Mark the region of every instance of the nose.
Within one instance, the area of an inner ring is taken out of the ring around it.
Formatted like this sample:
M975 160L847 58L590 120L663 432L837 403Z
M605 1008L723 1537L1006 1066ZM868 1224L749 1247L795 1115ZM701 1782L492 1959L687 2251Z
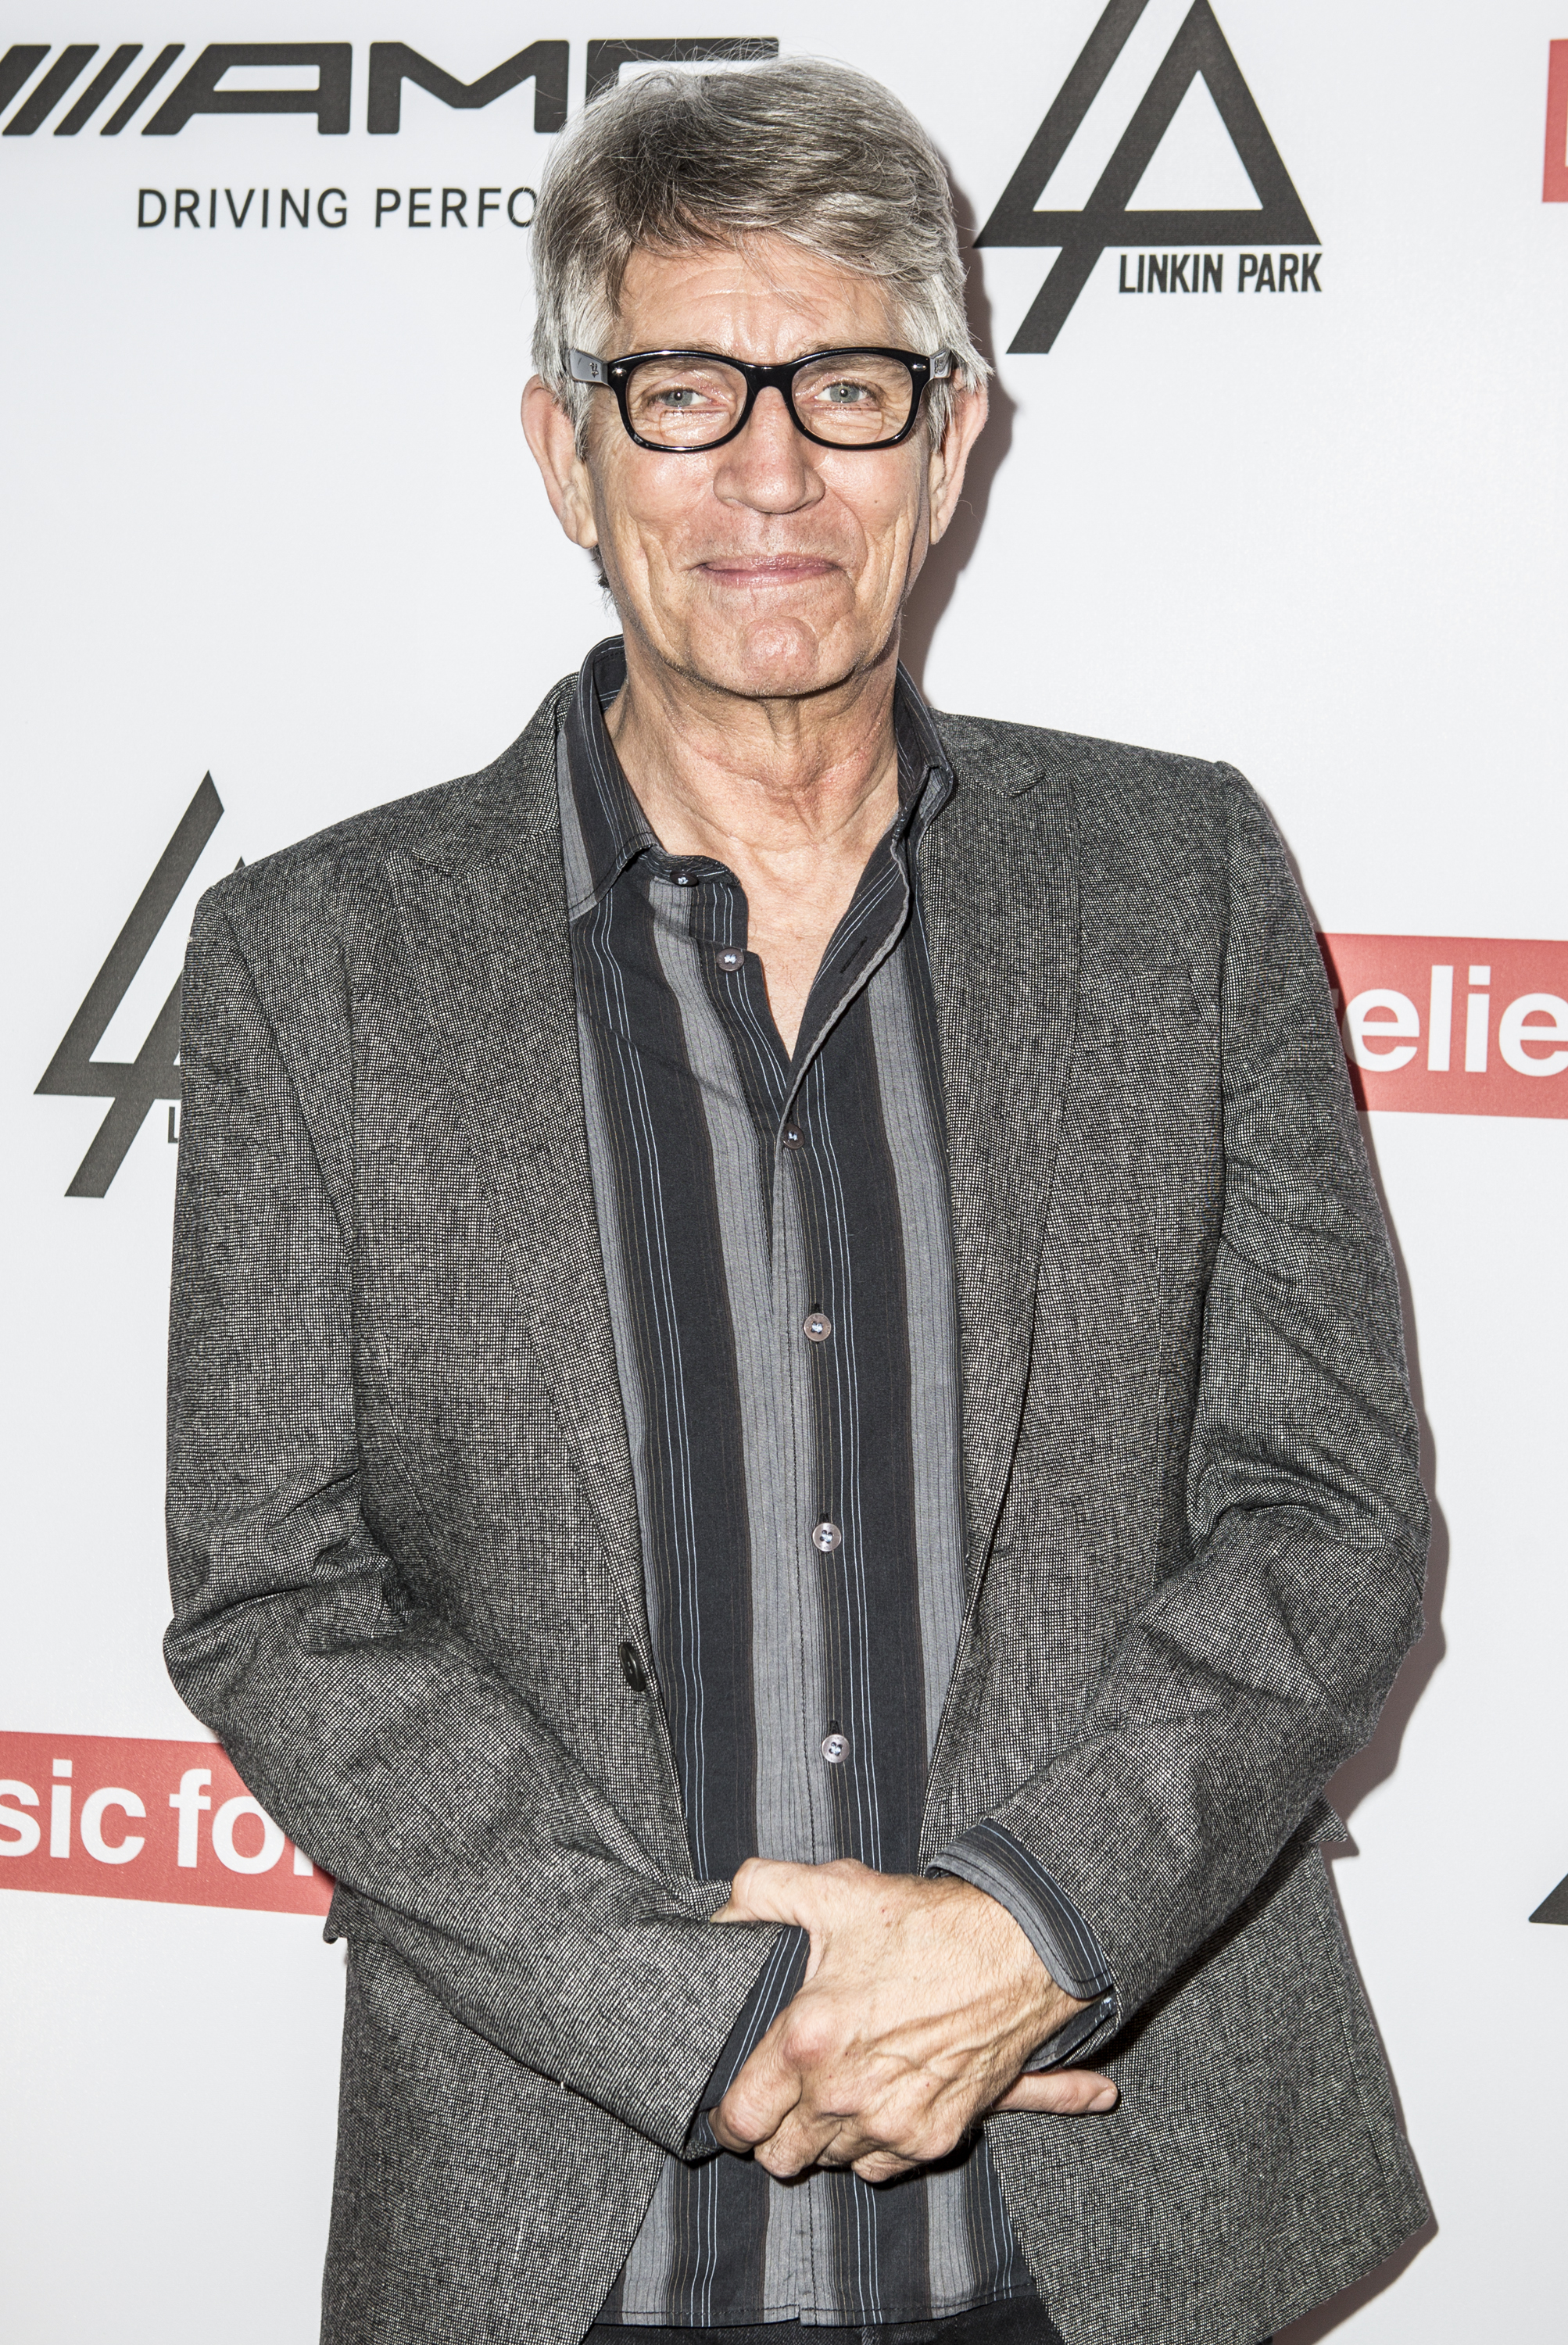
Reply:
M789 513L814 504L824 494L822 482L811 459L811 445L797 428L782 392L771 386L760 391L743 431L717 453L713 486L721 502L768 513Z

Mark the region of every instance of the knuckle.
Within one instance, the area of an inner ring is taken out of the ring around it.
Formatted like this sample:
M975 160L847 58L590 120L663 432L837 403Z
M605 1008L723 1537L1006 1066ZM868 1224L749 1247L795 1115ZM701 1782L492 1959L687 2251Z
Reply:
M758 2106L748 2097L743 2096L738 2100L727 2100L722 2108L724 2119L730 2131L742 2138L752 2140L759 2138L765 2130L765 2121Z
M781 2047L786 2059L797 2069L818 2068L828 2056L833 2043L832 2030L826 2019L809 2008L804 2012L792 2011L785 2022Z

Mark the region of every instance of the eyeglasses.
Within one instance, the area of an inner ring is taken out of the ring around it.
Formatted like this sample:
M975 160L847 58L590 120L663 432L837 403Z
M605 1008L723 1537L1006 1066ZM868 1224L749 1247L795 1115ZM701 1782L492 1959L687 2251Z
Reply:
M701 350L674 350L634 353L606 361L575 348L567 352L572 381L613 390L626 432L638 446L658 452L704 452L723 445L743 431L761 390L779 390L799 431L816 444L842 449L886 448L901 442L913 429L927 384L951 378L953 354L947 349L927 357L894 349L860 348L826 350L777 365L763 365Z

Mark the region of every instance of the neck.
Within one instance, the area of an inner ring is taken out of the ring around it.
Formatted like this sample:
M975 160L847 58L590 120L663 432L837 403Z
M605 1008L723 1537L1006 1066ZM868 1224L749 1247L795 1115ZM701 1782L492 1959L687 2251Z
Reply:
M626 684L606 714L606 725L625 772L656 835L671 854L711 857L745 875L761 865L804 881L810 868L845 858L861 866L897 810L897 757L893 719L897 637L868 669L821 693L792 698L752 699L711 687L656 660L628 629Z

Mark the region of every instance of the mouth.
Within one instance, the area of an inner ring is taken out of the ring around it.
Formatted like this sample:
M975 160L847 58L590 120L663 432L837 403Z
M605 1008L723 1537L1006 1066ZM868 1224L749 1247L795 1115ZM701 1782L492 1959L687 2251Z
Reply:
M801 554L768 556L717 557L696 565L701 574L721 588L750 590L801 584L834 574L840 566L827 559Z

